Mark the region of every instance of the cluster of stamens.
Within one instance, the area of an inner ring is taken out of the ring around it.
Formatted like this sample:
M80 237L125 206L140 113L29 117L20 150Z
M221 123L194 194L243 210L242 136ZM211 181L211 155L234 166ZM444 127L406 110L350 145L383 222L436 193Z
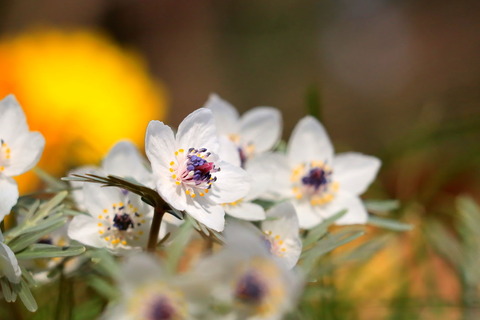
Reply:
M261 303L267 292L266 284L262 280L258 273L253 269L247 271L239 280L235 289L235 298L244 303L252 304L256 305Z
M284 242L279 235L274 235L273 236L272 231L264 231L264 235L265 243L266 244L268 249L271 253L280 257L283 257L285 253L287 250Z
M184 293L176 289L161 283L152 283L141 289L134 294L132 301L128 304L133 308L129 311L133 319L158 320L178 320L187 319L188 315L188 307L185 298Z
M138 208L134 207L129 200L126 205L122 202L112 204L111 208L103 209L103 212L97 216L98 220L98 232L101 237L115 247L120 244L124 246L128 245L128 242L133 240L137 241L144 233L142 226L146 222L144 214L138 212Z
M10 164L11 154L11 150L7 143L2 139L0 139L0 172L4 171L6 167Z
M255 151L255 146L252 142L242 144L241 141L240 136L236 134L231 134L230 136L229 134L229 139L237 145L238 150L241 163L241 167L244 168L246 161L252 157Z
M324 205L330 202L334 199L335 195L340 185L332 179L333 172L332 168L323 162L319 161L313 161L309 163L302 164L294 169L292 173L291 180L293 182L293 186L292 190L294 195L297 199L306 199L313 205Z
M212 184L218 179L213 174L221 170L219 167L215 166L214 162L207 160L212 154L205 148L196 149L191 147L186 153L184 149L180 149L175 152L176 161L169 162L170 168L169 168L176 185L183 185L185 188L185 193L193 198L198 194L200 196L204 196L208 193L212 186Z

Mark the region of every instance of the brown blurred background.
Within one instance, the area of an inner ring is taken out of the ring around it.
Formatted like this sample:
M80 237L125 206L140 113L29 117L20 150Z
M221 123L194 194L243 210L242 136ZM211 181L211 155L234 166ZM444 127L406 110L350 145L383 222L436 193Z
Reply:
M63 28L85 27L103 30L122 45L137 50L146 57L152 74L164 82L170 97L169 117L172 124L177 124L189 111L202 105L210 92L216 92L242 110L258 105L271 105L282 109L286 122L285 137L299 118L305 114L305 95L313 86L320 92L324 119L334 140L345 142L355 149L373 153L406 133L421 120L439 122L454 117L478 113L480 96L480 3L476 1L402 1L384 0L296 1L292 0L272 1L160 1L156 0L128 1L17 0L1 1L0 28L3 35L27 30L33 26L53 26Z

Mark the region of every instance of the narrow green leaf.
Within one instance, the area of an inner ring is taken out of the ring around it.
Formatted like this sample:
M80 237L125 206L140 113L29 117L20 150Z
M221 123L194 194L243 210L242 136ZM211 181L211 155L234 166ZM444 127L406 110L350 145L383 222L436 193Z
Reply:
M16 254L17 259L32 259L43 258L64 257L75 256L81 254L85 251L85 247L80 245L72 246L58 247L53 245L43 244L33 244L21 252Z
M343 210L326 219L321 223L317 226L310 230L309 230L307 235L303 241L303 247L305 248L312 244L316 242L323 236L327 233L328 229L329 226L333 224L333 223L344 215L347 211L348 210Z
M37 167L36 167L31 170L37 175L37 176L51 188L58 189L64 189L68 188L68 185L64 183L60 180L51 175L45 171Z
M194 230L191 219L187 219L176 231L171 237L172 238L172 242L168 249L168 254L169 254L168 258L166 262L167 267L170 272L173 272L177 267L181 257L184 253L184 250L190 239Z
M30 245L36 242L44 236L58 229L63 226L67 222L66 218L62 218L64 219L59 219L56 223L46 228L39 231L23 234L9 242L8 244L13 252L18 252L24 249Z
M437 251L443 256L460 272L465 259L462 246L458 240L453 237L453 236L443 225L436 221L429 221L426 225L425 232L429 241Z
M0 279L0 284L5 301L10 302L14 302L16 299L16 294L12 289L10 282L4 277L3 277L1 278Z
M368 224L387 229L395 231L409 231L413 229L413 226L409 224L404 223L389 219L373 216L369 216L368 220Z
M382 213L392 211L398 209L400 206L400 202L397 200L363 200L364 204L367 210L367 211L375 213Z
M24 279L22 279L19 285L19 289L18 294L19 297L27 309L28 310L32 312L35 312L38 308L36 301L31 292L27 284Z
M96 276L91 276L86 279L88 280L87 281L88 285L95 289L98 293L109 300L113 300L117 298L119 294L119 292L118 288L104 279L100 277Z

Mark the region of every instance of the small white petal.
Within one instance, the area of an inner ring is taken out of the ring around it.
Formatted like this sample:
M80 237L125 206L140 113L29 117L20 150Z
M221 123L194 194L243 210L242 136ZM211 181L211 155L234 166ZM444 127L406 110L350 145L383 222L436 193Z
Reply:
M240 168L223 161L219 161L218 165L222 170L216 173L217 180L212 185L211 193L210 197L218 203L228 203L236 201L246 196L250 188L250 183L247 172Z
M225 224L225 214L224 210L222 206L209 201L207 197L196 197L195 199L189 198L186 204L186 212L190 215L196 220L203 224L207 227L219 232L223 231Z
M34 167L39 161L45 145L45 138L38 132L28 132L24 132L12 142L8 142L11 150L11 163L5 167L4 174L8 176L15 176L23 173Z
M318 209L311 205L308 201L300 200L301 201L293 200L293 204L297 213L300 228L305 229L310 229L314 227L323 221L323 218L320 213Z
M82 215L76 215L71 221L68 228L68 236L72 239L89 246L100 248L106 246L106 241L102 240L98 232L97 220L92 217L86 215L80 214Z
M212 111L215 121L216 126L219 134L223 135L236 134L238 133L238 120L239 116L237 111L232 105L215 94L211 94L204 107L209 109Z
M278 153L268 153L261 156L261 161L258 165L263 167L271 173L272 180L268 187L266 191L259 196L260 198L270 200L281 200L285 198L289 198L293 196L292 191L292 186L290 180L292 172L288 162L287 158L284 154Z
M291 165L297 165L301 163L317 160L318 161L323 161L330 164L332 163L334 151L329 137L325 129L321 123L310 115L301 119L294 129L289 141L287 151L289 161Z
M69 181L70 184L73 189L71 193L78 208L79 209L84 211L86 210L85 203L83 187L85 183L78 181ZM80 175L91 174L104 175L104 172L100 169L96 167L90 166L85 166L75 169L71 170L68 174L68 176L72 176L75 174Z
M219 158L235 166L241 167L241 163L240 154L238 148L233 142L224 136L220 136L219 139L220 144L219 155L218 153Z
M336 221L336 224L340 225L361 224L366 224L368 219L368 214L361 200L358 196L351 194L347 192L339 192L333 201L325 207L322 211L325 219L343 210L347 210L346 214Z
M5 244L0 242L0 276L6 276L9 281L15 283L19 283L21 275L21 270L18 264L18 262L14 254L10 248Z
M153 172L157 175L163 176L168 174L169 164L174 158L175 146L175 140L173 132L171 128L159 121L151 121L147 127L145 147L146 149L146 154L151 164Z
M251 186L250 190L248 194L245 198L245 200L252 200L258 198L262 195L268 190L273 187L275 179L278 179L276 168L273 162L274 162L276 157L269 153L264 153L252 159L245 164L245 169L251 178ZM290 188L287 184L286 189Z
M18 190L17 184L14 180L10 178L0 177L0 223L4 218L5 216L9 214L13 206L17 203L19 195Z
M219 146L217 133L212 112L208 109L200 108L190 114L183 120L179 126L178 131L176 136L177 146L186 150L192 147L195 148L206 148L209 152L218 153Z
M243 114L240 121L240 132L241 138L244 143L251 143L254 145L256 154L264 152L272 149L279 139L281 134L282 124L281 114L277 109L270 107L258 107L250 110Z
M21 107L13 95L9 95L0 101L0 137L10 144L18 138L22 136L26 132L28 132L28 124L27 126L25 115Z
M224 205L224 209L227 214L238 219L250 221L260 221L265 220L266 216L265 215L265 210L261 206L251 202L244 202L242 201L237 204L233 205Z
M85 206L88 212L92 217L96 217L97 215L102 213L104 209L110 210L112 207L112 205L123 201L123 197L120 189L115 187L102 187L98 185L94 184L85 184L83 189L84 191L84 196Z
M272 218L272 220L267 220L262 223L262 230L269 230L273 233L281 236L281 238L293 237L298 237L299 231L299 221L296 212L295 207L289 202L282 202L269 209L266 214L268 218Z
M114 145L102 163L103 168L107 174L116 175L116 176L133 178L140 183L151 187L153 186L152 175L147 168L145 161L134 144L129 141L121 141Z
M382 162L376 157L364 155L359 153L350 152L336 155L334 161L333 169L334 175L334 180L340 182L340 188L357 195L361 194L365 191L375 178Z

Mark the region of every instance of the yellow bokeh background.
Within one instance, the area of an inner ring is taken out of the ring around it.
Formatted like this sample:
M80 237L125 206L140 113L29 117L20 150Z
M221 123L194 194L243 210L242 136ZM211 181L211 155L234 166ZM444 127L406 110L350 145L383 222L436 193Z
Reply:
M120 47L104 35L91 31L61 31L49 29L41 29L13 36L0 40L0 97L11 93L15 95L25 111L31 130L40 131L46 139L46 147L38 166L49 173L58 176L64 175L67 170L80 165L98 163L112 145L120 139L130 139L140 147L143 147L145 131L148 122L153 119L161 119L165 117L167 102L165 90L161 84L150 76L145 63L138 54ZM38 180L31 172L17 178L21 192L31 191L38 186Z

